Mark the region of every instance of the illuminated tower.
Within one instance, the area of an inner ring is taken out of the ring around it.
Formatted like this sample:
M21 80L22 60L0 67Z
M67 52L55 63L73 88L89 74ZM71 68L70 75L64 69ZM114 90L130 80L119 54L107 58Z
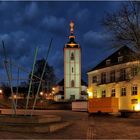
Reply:
M81 52L80 45L75 42L74 29L74 23L72 20L70 23L70 32L69 41L64 47L64 98L67 99L80 99L81 91Z

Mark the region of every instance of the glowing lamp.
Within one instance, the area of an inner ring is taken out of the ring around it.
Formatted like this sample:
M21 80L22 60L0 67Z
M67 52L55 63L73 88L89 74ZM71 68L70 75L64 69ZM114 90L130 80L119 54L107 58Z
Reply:
M14 99L16 99L18 97L15 95L13 95Z
M89 98L93 98L93 93L88 90L90 89L87 89L88 97Z
M135 107L135 111L140 111L140 104L136 104Z
M43 92L40 92L41 97L43 94Z
M2 89L0 89L0 93L2 93Z

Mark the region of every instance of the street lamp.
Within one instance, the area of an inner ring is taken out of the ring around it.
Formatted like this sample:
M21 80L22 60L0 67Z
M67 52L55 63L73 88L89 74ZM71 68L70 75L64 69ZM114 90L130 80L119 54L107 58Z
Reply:
M55 87L53 87L52 90L52 95L56 94L55 93Z
M90 89L87 89L88 97L90 99L94 98L93 97L93 93L88 90Z
M136 104L135 107L135 111L140 111L140 104Z
M0 89L0 93L1 95L3 91L1 90L3 89Z
M43 96L43 92L40 92L40 95Z

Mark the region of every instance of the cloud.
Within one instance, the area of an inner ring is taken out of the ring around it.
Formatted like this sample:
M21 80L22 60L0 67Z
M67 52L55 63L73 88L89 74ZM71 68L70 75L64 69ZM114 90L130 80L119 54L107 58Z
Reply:
M36 2L33 2L28 5L27 6L25 10L25 16L31 19L32 19L36 18L39 12L38 6Z
M9 5L6 1L0 1L0 11L4 10L5 8L6 10Z
M46 28L47 28L47 30L53 33L59 34L60 33L61 34L62 32L63 34L65 30L64 26L66 26L66 22L65 18L60 17L60 18L53 16L49 16L45 17L42 21L42 26Z
M19 64L21 62L19 61L23 58L21 57L29 57L30 59L30 54L32 50L33 49L29 47L31 46L27 46L28 42L28 38L29 36L22 31L18 31L16 32L12 32L9 34L0 34L0 54L1 58L5 59L4 58L4 56L3 49L1 41L3 40L5 44L6 51L8 58L12 58L13 60L17 62L17 60ZM25 64L25 61L24 62Z
M77 14L78 10L79 12L80 6L79 2L76 2L71 5L70 6L70 7L67 12L69 14L67 15L71 15L74 16L76 12Z
M90 15L90 13L88 9L83 9L79 11L78 11L76 15L76 18L80 21L84 20L88 20L88 19Z
M13 16L13 21L15 25L16 23L17 28L18 26L22 28L23 27L28 27L33 28L39 24L40 20L42 17L41 15L42 11L38 9L40 9L39 4L38 2L21 2L23 3L18 3L16 7L16 9L20 9L19 10L14 12L15 14Z
M88 19L90 16L90 11L86 8L82 8L79 2L77 2L73 4L72 5L68 11L67 13L69 14L67 15L73 19L73 17L75 21L79 22L83 22L87 20L88 20Z
M0 60L1 58L0 67L0 71L4 73L5 73L4 64L4 51L2 46L2 42L1 42L3 39L5 46L6 50L6 54L9 61L10 59L14 65L13 64L12 67L12 71L14 76L16 75L17 71L17 66L19 66L23 67L23 68L28 70L29 71L30 71L32 67L34 51L32 50L34 49L32 45L34 43L30 42L30 36L23 31L15 31L10 33L0 34ZM20 70L20 74L23 75L24 73L24 77L28 76L28 73L26 73ZM3 77L3 79L7 78L7 76ZM15 64L17 65L16 67Z
M40 2L36 1L16 2L18 1L13 2L1 1L0 4L0 25L1 23L0 30L0 59L3 60L3 53L1 41L3 39L5 43L6 48L8 57L11 57L13 61L22 66L30 68L32 67L33 60L35 47L39 46L38 58L39 57L41 58L46 56L47 48L51 37L54 37L53 44L54 47L50 52L48 61L51 66L52 64L54 68L59 77L63 77L63 47L64 43L68 40L67 36L69 35L69 21L74 19L75 25L75 29L76 41L81 44L82 48L82 52L84 52L82 56L83 61L82 62L82 67L85 71L89 63L90 66L92 61L95 62L98 55L103 53L103 49L98 49L98 47L102 48L108 45L108 38L106 34L101 32L102 30L100 24L97 22L102 18L105 8L109 11L111 9L107 2L55 2L47 1ZM115 5L114 2L110 2L111 6ZM0 62L0 70L1 72L2 62ZM94 53L94 59L92 53Z
M91 31L86 32L83 36L84 42L86 45L87 43L87 47L95 47L107 45L109 43L110 35L108 34L106 34L102 32L95 32L91 30Z

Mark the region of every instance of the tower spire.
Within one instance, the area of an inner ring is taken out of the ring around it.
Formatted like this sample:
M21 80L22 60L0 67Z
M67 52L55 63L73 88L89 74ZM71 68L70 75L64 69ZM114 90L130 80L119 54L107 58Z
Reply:
M74 22L72 20L70 23L70 34L73 35L74 33Z
M70 32L69 39L72 39L74 41L75 36L74 35L74 23L71 19L70 25L69 23L70 27Z
M74 22L72 21L70 21L70 25L69 23L70 29L69 42L68 43L65 47L75 48L79 48L79 43L78 45L75 41L74 28Z

